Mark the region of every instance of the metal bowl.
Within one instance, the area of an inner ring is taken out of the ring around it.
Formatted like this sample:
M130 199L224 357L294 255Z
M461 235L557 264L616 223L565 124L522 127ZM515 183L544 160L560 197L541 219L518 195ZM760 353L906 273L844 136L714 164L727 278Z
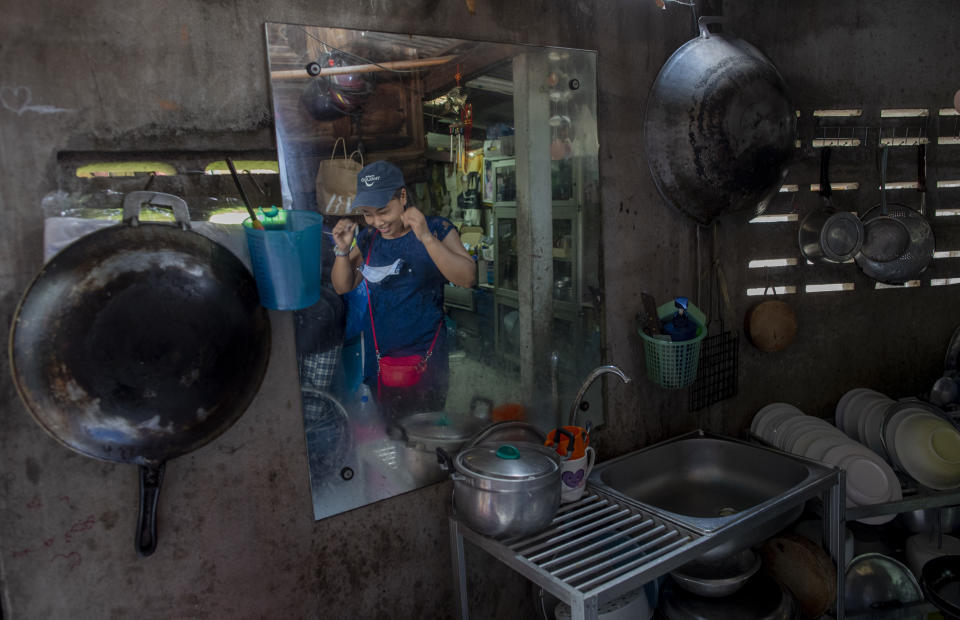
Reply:
M892 558L878 553L867 553L854 558L847 567L845 576L846 582L844 597L846 612L852 615L899 604L903 605L923 600L923 595L916 579L906 566Z
M668 620L743 620L747 618L759 620L793 620L801 617L800 608L796 600L789 591L764 572L758 572L742 589L730 596L719 598L701 597L683 590L674 582L667 580L661 593L658 611Z
M949 533L960 529L960 505L950 507L921 509L903 513L899 516L903 524L907 529L916 534L937 532L938 524L937 520L939 515L939 532L944 533Z
M695 560L670 573L671 576L679 586L691 593L706 597L725 597L737 591L760 569L761 559L752 549L747 548L716 561Z
M960 617L960 556L950 555L933 559L925 564L922 571L923 590L930 602L948 617Z

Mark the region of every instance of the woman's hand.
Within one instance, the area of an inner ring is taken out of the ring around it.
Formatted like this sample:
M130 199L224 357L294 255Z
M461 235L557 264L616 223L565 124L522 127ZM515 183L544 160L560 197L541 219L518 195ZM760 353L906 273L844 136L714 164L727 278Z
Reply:
M431 238L434 238L428 227L425 217L421 211L417 207L409 206L401 213L401 220L404 226L411 229L419 240L424 244Z
M348 252L350 249L354 240L357 228L357 223L348 218L342 218L337 222L332 231L333 238L337 248L341 252Z

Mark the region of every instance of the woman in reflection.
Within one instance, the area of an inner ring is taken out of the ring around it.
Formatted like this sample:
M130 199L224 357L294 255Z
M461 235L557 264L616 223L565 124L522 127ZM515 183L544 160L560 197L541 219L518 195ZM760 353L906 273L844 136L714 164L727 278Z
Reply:
M365 380L375 389L383 413L395 419L412 412L443 410L448 386L448 354L443 305L443 286L448 282L471 289L476 283L476 265L465 249L453 224L445 218L425 215L411 203L401 169L388 161L379 161L366 166L357 174L357 192L350 210L362 215L367 226L358 232L358 225L348 218L342 219L333 229L335 261L330 275L334 288L340 295L352 291L364 278L367 284L369 321L364 330L366 359L375 361L365 365ZM412 374L395 366L402 362L417 364L420 369Z

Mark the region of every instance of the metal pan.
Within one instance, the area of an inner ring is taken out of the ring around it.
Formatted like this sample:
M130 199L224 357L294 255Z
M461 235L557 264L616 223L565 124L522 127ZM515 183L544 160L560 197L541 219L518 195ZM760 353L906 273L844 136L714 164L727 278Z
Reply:
M921 582L921 587L928 600L949 619L960 619L960 556L954 555L946 555L931 559L922 567Z
M172 195L136 191L125 197L123 223L84 236L53 257L30 284L15 312L10 338L10 363L17 390L36 421L53 437L67 447L89 457L141 466L141 506L135 544L140 555L149 555L156 548L156 507L166 461L201 447L223 433L241 416L259 388L269 360L270 330L268 314L260 304L253 278L243 263L226 248L190 230L186 203ZM143 203L172 207L177 225L139 223L138 214Z
M795 152L796 112L788 97L784 80L772 62L753 46L743 40L709 31L708 24L721 20L714 17L701 17L699 21L700 36L689 41L674 52L662 67L651 88L644 123L644 147L651 174L664 200L702 225L708 224L723 213L746 208L762 213L783 182L787 164Z
M812 262L840 263L850 260L860 251L864 233L863 224L856 215L848 211L837 210L832 201L832 190L829 178L829 165L831 150L828 146L821 149L820 176L820 193L822 205L807 215L803 220L798 230L798 240L801 252L806 259Z

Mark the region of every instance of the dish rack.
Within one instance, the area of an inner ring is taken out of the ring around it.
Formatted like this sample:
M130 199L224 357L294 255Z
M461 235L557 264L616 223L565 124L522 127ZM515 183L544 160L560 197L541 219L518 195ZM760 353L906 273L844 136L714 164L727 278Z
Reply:
M843 530L846 521L853 521L878 516L895 515L916 510L960 506L960 489L949 491L936 491L922 486L903 472L895 469L902 492L902 499L883 503L845 508L845 521L836 526ZM918 612L936 612L936 608L924 599L913 603L906 604L898 609L874 610L847 616L851 620L896 620L914 618ZM746 434L748 441L774 449L784 451L748 430ZM956 427L957 421L953 414L944 416ZM845 558L842 562L837 559L837 567L844 566L853 558ZM824 520L827 528L826 521L834 517L827 516ZM838 587L838 592L844 592L843 587ZM835 559L841 556L834 555Z
M572 620L598 620L600 598L607 600L620 596L666 574L715 547L727 542L733 534L720 531L703 534L658 517L638 507L594 490L588 485L586 493L579 501L562 506L547 529L527 536L497 540L475 532L452 516L449 520L452 558L456 569L455 599L458 618L469 620L464 541L470 542L570 606ZM770 509L788 509L819 495L832 518L825 521L825 540L830 540L830 549L839 566L843 564L842 534L845 521L844 509L843 472L836 470L809 487L808 491ZM762 511L739 523L744 528L763 522L768 511ZM838 597L836 613L838 620L843 620L843 600ZM843 570L837 570L837 590L843 592Z

